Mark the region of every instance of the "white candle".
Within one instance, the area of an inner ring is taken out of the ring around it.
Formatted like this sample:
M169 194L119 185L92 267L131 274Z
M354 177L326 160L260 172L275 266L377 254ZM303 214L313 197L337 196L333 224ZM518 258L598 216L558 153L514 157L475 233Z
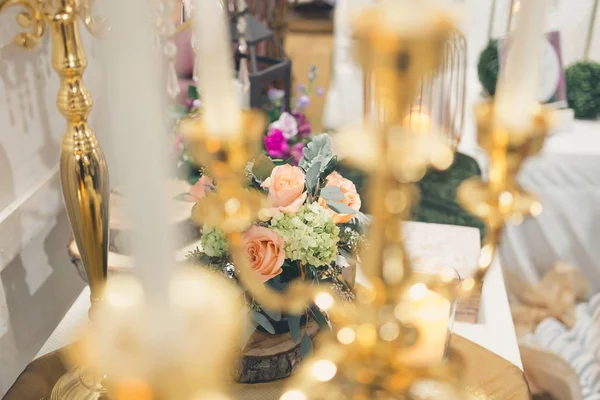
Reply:
M511 130L522 131L530 127L536 104L536 91L537 91L546 15L546 0L522 0L517 23L514 31L509 37L507 58L504 65L496 97L496 118L499 123Z
M401 358L406 364L414 366L423 366L432 365L443 361L446 344L448 338L451 306L450 301L438 294L430 290L422 283L418 283L411 288L409 292L411 299L408 305L404 309L401 317L402 321L413 325L418 331L418 338L416 343L408 349L402 351Z
M132 231L131 239L132 250L135 257L135 272L143 286L147 303L152 309L161 310L168 304L168 287L175 261L172 240L173 233L169 231L168 216L168 196L166 186L169 161L168 153L167 130L164 118L166 104L163 103L164 77L161 73L161 53L154 43L155 32L149 18L142 17L151 14L151 4L145 0L129 0L122 2L108 2L108 10L112 33L108 35L104 65L106 97L109 101L109 126L115 153L116 170L122 181L120 190L123 194L127 221Z
M204 110L204 121L210 134L216 136L226 136L240 133L240 116L238 102L232 82L234 74L232 65L233 61L229 31L229 22L226 17L220 0L195 0L193 13L195 22L196 64L197 80L202 98Z

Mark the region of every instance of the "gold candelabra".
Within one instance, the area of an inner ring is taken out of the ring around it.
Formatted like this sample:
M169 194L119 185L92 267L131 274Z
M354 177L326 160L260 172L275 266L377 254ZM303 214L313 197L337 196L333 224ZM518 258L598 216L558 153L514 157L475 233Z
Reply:
M408 355L424 333L418 326L404 319L404 312L411 303L421 298L421 286L417 284L403 244L402 223L409 213L415 194L413 183L421 178L429 165L448 167L452 159L451 149L427 135L413 135L402 127L402 118L416 91L420 78L438 65L444 44L452 28L450 19L440 12L431 27L408 34L397 30L395 21L381 24L384 15L396 15L388 3L373 7L364 13L356 26L361 61L374 79L374 98L382 112L373 133L376 137L376 149L379 159L372 170L372 203L374 207L374 222L369 230L369 246L362 258L362 266L372 285L371 289L358 287L356 304L339 303L327 288L298 281L284 293L274 292L256 278L243 251L242 233L261 217L264 200L262 195L244 186L246 164L257 154L265 122L255 111L244 111L239 135L225 137L208 134L202 120L187 120L181 124L190 146L190 152L196 161L206 166L217 183L217 193L205 197L196 204L194 220L225 232L240 282L259 303L269 309L301 314L309 304L315 304L330 315L333 325L332 331L321 334L315 355L305 362L282 397L283 400L304 400L308 398L389 398L410 392L415 384L427 380L436 380L448 390L454 390L455 371L453 364L436 361L413 365ZM429 289L443 291L447 276L429 282Z
M91 14L92 0L0 0L0 12L12 6L19 6L24 9L17 15L17 23L27 31L17 34L13 42L17 45L29 50L35 49L40 43L46 31L50 30L53 68L59 75L60 85L56 101L58 110L65 118L67 123L61 149L60 172L63 197L75 240L80 251L88 279L91 292L92 311L101 298L107 272L109 180L105 158L97 140L87 122L92 105L92 98L81 80L88 61L83 52L79 29L79 19L92 34L99 34L106 29L101 21L95 20ZM78 393L83 398L98 398L104 390L97 379L81 377L87 382L82 384L79 370L74 370L64 376L62 382L71 394Z
M525 159L538 153L542 149L549 126L547 113L541 108L532 118L531 127L518 132L509 130L495 119L493 103L482 103L475 108L479 144L490 156L490 164L487 183L475 178L463 182L459 188L458 199L462 206L485 223L486 233L479 259L477 272L473 279L467 282L467 290L476 280L481 280L492 264L499 244L505 223L509 222L520 224L526 216L538 216L542 211L542 207L535 197L524 190L517 182L517 175Z

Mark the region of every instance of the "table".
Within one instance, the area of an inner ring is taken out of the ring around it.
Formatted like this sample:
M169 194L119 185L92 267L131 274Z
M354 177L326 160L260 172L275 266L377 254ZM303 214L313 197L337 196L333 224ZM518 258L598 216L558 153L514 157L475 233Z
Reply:
M455 332L502 357L522 369L520 354L510 311L500 264L495 262L488 273L482 289L481 300L478 323L455 323ZM449 259L449 266L457 268L463 266L460 272L464 275L476 265L479 247L479 231L474 228L413 222L406 222L405 232L408 252L415 258L434 260ZM67 345L74 339L79 327L87 322L87 313L89 306L89 288L86 287L41 349L36 358L56 350ZM365 278L359 273L357 277L357 283L366 284Z

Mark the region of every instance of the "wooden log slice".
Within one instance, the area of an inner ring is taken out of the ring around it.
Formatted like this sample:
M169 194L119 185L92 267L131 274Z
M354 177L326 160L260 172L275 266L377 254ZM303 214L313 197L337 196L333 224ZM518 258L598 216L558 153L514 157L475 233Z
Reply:
M236 381L243 383L252 383L267 382L285 378L294 373L302 360L299 349L301 341L293 342L290 332L274 335L256 330L252 336L245 349L236 374ZM318 324L310 319L306 326L306 333L313 339L318 333Z

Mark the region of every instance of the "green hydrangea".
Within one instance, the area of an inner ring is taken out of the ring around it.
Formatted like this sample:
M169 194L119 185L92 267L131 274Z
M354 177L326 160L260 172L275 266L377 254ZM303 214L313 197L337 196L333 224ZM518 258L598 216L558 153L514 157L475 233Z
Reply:
M211 257L222 257L228 254L228 249L226 235L222 232L209 227L204 227L201 238L202 247L205 254Z
M286 214L282 213L274 217L271 221L271 229L280 235L285 241L286 259L299 260L306 265L321 266L331 263L336 257L340 231L338 227L333 221L328 211L315 202L304 206L295 214Z

